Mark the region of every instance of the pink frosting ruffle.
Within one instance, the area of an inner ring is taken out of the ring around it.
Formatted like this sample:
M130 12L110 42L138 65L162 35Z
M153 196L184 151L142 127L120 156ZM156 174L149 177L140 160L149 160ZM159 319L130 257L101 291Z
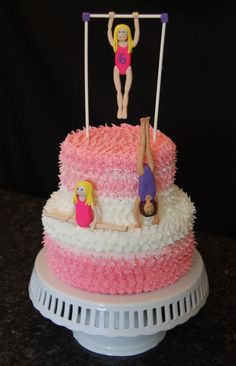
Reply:
M129 258L101 257L90 255L77 254L71 250L62 247L47 235L44 238L44 244L48 265L56 276L65 283L77 288L91 292L103 294L135 294L154 290L165 287L174 283L190 269L193 256L193 251L195 244L195 239L192 230L183 239L176 241L172 244L166 245L161 252L155 255L154 253L140 257L133 256Z
M140 136L140 126L132 126L124 123L120 126L107 127L109 126L90 127L90 136L89 141L86 137L85 130L79 130L68 135L65 140L61 145L61 149L59 158L60 176L60 184L72 191L78 180L89 180L94 184L97 194L108 197L121 198L135 197L138 189L138 177L136 171L136 159ZM176 147L172 140L158 130L157 135L156 142L150 141L154 161L156 168L155 176L158 190L161 191L167 189L174 181L176 169L175 165L176 159ZM151 127L151 138L154 130Z

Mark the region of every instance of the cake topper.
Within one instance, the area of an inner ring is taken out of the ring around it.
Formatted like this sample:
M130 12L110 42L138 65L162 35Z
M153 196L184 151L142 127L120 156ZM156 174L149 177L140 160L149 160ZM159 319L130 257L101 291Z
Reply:
M150 117L140 119L141 126L140 127L140 143L137 156L137 172L139 176L138 196L136 198L134 206L134 215L136 223L136 228L141 228L142 225L140 215L141 214L146 217L150 217L153 216L153 224L159 224L158 201L156 188L156 184L154 176L154 163L152 155L150 146L149 125ZM147 163L143 163L146 156Z
M127 112L129 96L129 92L132 84L133 75L132 77L131 54L133 49L138 43L140 35L139 23L138 16L138 12L133 12L135 33L133 39L132 39L130 27L125 24L119 24L115 27L113 35L112 33L112 29L115 13L113 12L109 12L108 30L107 34L110 45L112 46L115 53L115 65L113 71L113 75L114 83L117 94L117 103L118 107L117 116L118 119L127 119ZM124 93L122 93L121 80L120 75L125 75L126 77L125 85L124 89Z
M78 181L74 188L73 197L73 206L69 213L68 212L64 212L63 208L57 206L56 199L52 196L51 198L52 206L49 210L45 205L43 212L44 215L61 221L79 225L81 227L86 228L95 229L98 218L98 211L96 206L93 192L93 188L90 182L86 181Z
M85 128L86 136L89 140L89 77L88 57L89 53L88 36L89 22L93 19L109 19L110 24L110 28L112 28L113 18L126 19L134 19L139 28L139 19L160 19L162 26L161 31L161 35L158 68L156 90L155 107L154 118L153 141L156 141L157 121L159 117L159 104L161 83L161 79L163 58L165 38L166 25L168 22L168 13L154 14L141 14L137 13L127 14L116 14L112 12L104 14L91 14L87 12L83 12L82 17L84 24L84 74L85 118ZM132 81L132 69L128 69L131 70L131 78L127 77L127 89L125 90L124 97L122 95L122 109L119 109L119 105L121 105L120 93L116 92L119 96L118 105L118 111L117 115L119 118L123 118L127 117L127 111L129 91ZM111 32L108 29L108 33L111 33L108 38L113 48L114 39ZM139 40L134 36L133 44ZM115 76L119 84L120 75ZM128 39L127 42L128 45Z
M96 206L100 205L95 204L95 200L93 192L93 188L90 182L86 181L79 181L76 185L74 190L73 201L75 205L75 219L77 224L81 227L89 227L92 229L103 229L108 230L127 231L128 227L127 226L123 226L106 223L100 222L98 224L98 211ZM102 209L99 207L100 211ZM101 217L101 212L100 215Z
M129 229L127 225L119 225L108 223L102 222L102 211L99 202L95 202L95 198L94 191L92 184L88 181L84 180L79 180L74 188L73 196L71 201L73 202L73 206L70 212L63 210L63 207L58 206L57 198L54 196L51 197L49 207L45 206L43 210L43 214L48 217L75 225L92 230L97 229L118 231L125 232Z
M88 181L79 181L76 185L74 189L73 202L75 205L75 215L76 223L81 227L88 227L95 228L96 223L97 219L97 212L95 204L95 199L93 193L93 188L90 182Z

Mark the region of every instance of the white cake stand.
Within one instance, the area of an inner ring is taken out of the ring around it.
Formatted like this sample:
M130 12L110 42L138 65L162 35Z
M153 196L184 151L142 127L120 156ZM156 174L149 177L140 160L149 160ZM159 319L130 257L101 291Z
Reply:
M29 286L29 294L35 308L39 310L42 315L57 324L64 326L73 331L73 335L79 343L87 349L97 353L113 356L129 356L142 353L154 347L165 337L166 331L186 321L197 313L204 304L208 295L208 280L202 259L199 253L195 251L193 264L191 270L173 285L156 291L135 295L117 296L95 294L79 290L66 285L57 279L51 272L46 263L44 249L42 249L36 259Z

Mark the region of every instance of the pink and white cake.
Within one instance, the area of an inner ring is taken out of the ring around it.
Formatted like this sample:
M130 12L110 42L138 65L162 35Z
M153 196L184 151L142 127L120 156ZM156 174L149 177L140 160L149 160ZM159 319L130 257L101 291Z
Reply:
M193 228L195 209L187 195L174 184L176 165L176 147L172 140L157 130L156 142L150 141L155 168L155 180L157 185L160 223L153 225L149 217L144 219L142 228L136 228L133 210L135 198L138 190L138 176L136 170L136 158L140 136L140 126L132 126L124 123L120 126L110 126L90 127L90 138L86 138L85 129L70 133L62 144L59 158L60 178L59 189L51 195L45 206L44 211L50 215L43 214L42 219L44 230L44 245L46 252L47 263L55 276L65 283L80 289L101 294L134 294L156 290L174 283L190 269L192 263L195 243ZM59 212L66 217L73 209L73 191L76 184L79 180L88 180L93 184L96 195L96 201L100 208L103 222L113 225L128 227L126 231L107 229L94 229L81 227L65 220L58 220L49 214L53 212ZM153 131L151 127L151 138Z

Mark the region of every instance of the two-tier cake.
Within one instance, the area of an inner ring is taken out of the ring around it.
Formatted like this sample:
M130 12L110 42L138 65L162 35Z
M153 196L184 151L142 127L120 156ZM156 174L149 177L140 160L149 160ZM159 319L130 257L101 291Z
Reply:
M70 133L62 144L59 158L60 176L59 189L51 195L45 206L42 217L44 230L44 244L49 267L60 280L72 286L91 292L106 294L133 294L155 290L172 284L187 272L191 266L195 242L193 228L195 209L187 195L174 184L176 165L176 145L166 136L158 130L155 143L150 137L150 146L155 168L154 175L158 200L159 221L154 225L152 217L141 216L142 225L137 227L134 212L135 200L138 193L139 177L137 173L137 154L139 150L141 126L137 125L121 124L121 126L103 126L90 128L90 138L86 138L85 129ZM77 223L75 216L74 190L78 182L91 182L97 214L96 225L84 227ZM154 131L150 126L151 132L151 137Z

